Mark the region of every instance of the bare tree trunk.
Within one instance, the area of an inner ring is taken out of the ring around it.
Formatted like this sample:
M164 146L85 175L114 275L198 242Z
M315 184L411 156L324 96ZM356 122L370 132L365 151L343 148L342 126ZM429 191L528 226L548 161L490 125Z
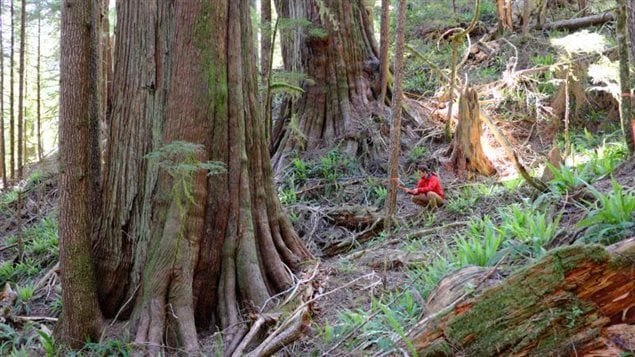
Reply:
M401 149L401 125L402 103L403 92L402 89L403 67L404 44L405 34L405 24L406 0L400 0L398 4L398 14L396 34L397 36L395 60L395 71L394 92L392 100L393 115L392 116L391 138L390 151L389 174L390 180L389 195L387 201L386 221L384 225L390 234L392 220L396 210L397 187L399 174L399 161Z
M10 169L10 175L11 181L15 179L16 174L15 170L16 166L15 139L15 124L14 120L15 116L14 98L15 76L14 60L15 48L15 21L14 0L10 0L11 35L10 42L10 62L9 66L10 74L9 103L10 104L9 117L10 157L10 161L9 165Z
M23 177L23 169L26 158L26 152L23 150L25 141L24 132L24 121L25 77L25 56L26 34L26 0L21 0L20 33L20 43L19 62L18 107L17 140L17 177L20 181Z
M632 115L632 99L631 82L629 64L628 34L627 23L627 7L626 0L617 0L617 26L616 30L617 34L618 47L620 67L620 86L621 90L620 105L620 113L622 130L624 133L627 146L631 155L635 152L635 122Z
M388 57L389 41L389 12L390 0L382 0L381 10L382 12L381 19L380 42L380 78L378 82L379 88L375 91L380 93L379 98L379 103L384 103L386 100L387 89L389 73L389 61Z
M459 102L459 120L451 147L452 151L449 163L456 172L472 171L486 175L493 175L496 171L492 164L483 151L481 141L483 131L480 116L480 108L476 91L471 88L465 88L461 94Z
M273 165L276 170L284 166L286 154L293 151L301 151L334 146L339 143L346 154L375 156L376 151L385 152L385 148L374 140L369 119L373 116L386 117L386 106L379 102L379 93L374 92L379 78L379 57L369 10L363 0L346 1L322 0L293 1L287 0L276 2L280 16L296 19L307 19L312 22L311 27L324 29L324 33L320 34L305 28L298 28L282 37L283 55L286 71L302 72L312 79L301 83L304 93L293 106L286 106L281 119L276 124L273 134ZM290 128L288 124L295 113L297 124ZM298 111L293 113L288 109L295 107Z
M89 117L94 114L91 102L97 100L91 93L92 82L96 74L91 72L94 66L91 62L91 27L96 25L91 16L94 3L89 2L82 4L66 0L62 6L61 36L60 89L60 138L59 142L60 162L60 216L59 220L60 256L63 307L59 330L62 340L74 348L82 347L87 338L98 339L101 326L101 316L97 302L95 274L91 262L91 235L93 219L91 205L96 195L90 178L92 161L90 147L93 143Z
M0 79L0 93L3 93L0 96L0 172L2 176L3 187L5 190L8 186L8 174L6 164L6 153L5 130L4 100L4 62L3 29L2 15L3 1L0 0L0 55Z
M512 10L511 0L496 0L497 7L498 21L498 27L499 31L513 31Z
M39 12L37 23L37 43L36 76L36 126L37 148L37 154L38 160L41 160L43 156L42 134L41 123L41 18L42 14Z

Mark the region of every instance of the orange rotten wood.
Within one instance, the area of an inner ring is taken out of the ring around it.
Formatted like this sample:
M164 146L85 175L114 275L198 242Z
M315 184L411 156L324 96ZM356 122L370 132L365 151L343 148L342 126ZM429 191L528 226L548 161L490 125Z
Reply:
M451 355L457 352L470 356L518 355L537 356L554 354L563 355L612 355L635 350L635 237L606 248L597 245L564 247L553 251L531 266L519 270L501 283L465 301L457 300L446 309L421 321L409 334L410 340L420 355Z

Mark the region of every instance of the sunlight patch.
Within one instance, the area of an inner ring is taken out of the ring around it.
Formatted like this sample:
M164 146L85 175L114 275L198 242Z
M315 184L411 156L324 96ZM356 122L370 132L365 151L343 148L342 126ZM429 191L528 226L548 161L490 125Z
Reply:
M552 45L563 49L569 53L602 53L607 47L607 41L605 37L596 33L592 33L587 30L583 30L560 38L552 39L551 42Z

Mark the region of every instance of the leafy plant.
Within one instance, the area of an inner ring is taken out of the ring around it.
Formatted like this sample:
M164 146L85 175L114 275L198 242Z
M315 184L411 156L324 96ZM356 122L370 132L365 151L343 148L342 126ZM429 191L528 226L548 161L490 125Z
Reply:
M592 186L587 187L597 201L593 204L586 217L578 223L578 226L587 230L582 240L586 242L594 242L606 244L610 244L619 241L635 231L635 194L631 191L625 192L622 186L612 178L612 192L606 195L600 192Z
M508 207L500 211L501 223L501 229L507 240L512 239L522 244L522 246L517 245L515 248L516 252L526 251L534 258L541 256L545 253L544 246L550 242L556 234L559 228L560 216L552 218L545 212L540 212L529 207L523 207L520 205L516 204Z
M466 234L460 234L456 236L455 241L456 247L455 258L460 266L472 265L485 266L495 263L494 259L504 240L504 237L499 228L494 225L489 217L486 217L481 220L473 220L468 225L468 230Z
M306 162L299 158L294 158L291 162L291 166L293 171L294 177L299 180L300 183L306 180L308 176L309 170L308 164Z
M427 154L427 150L425 147L417 145L417 146L413 147L408 153L408 157L409 161L414 162L418 161Z
M298 201L297 193L295 189L296 188L292 186L290 187L285 187L280 190L279 196L280 202L284 205L292 205L297 203Z
M118 339L113 339L99 342L90 342L85 345L84 349L89 355L108 356L116 356L127 357L131 355L132 349L131 344L125 342Z

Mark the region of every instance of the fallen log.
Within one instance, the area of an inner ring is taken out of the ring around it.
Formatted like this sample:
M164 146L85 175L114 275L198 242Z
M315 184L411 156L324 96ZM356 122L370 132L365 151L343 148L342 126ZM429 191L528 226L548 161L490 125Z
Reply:
M527 355L541 356L550 355L618 355L622 352L632 352L635 347L635 264L635 237L606 249L599 245L565 247L553 251L536 263L513 274L500 284L486 290L477 296L456 302L435 315L425 318L409 332L408 339L420 355L448 355L459 354L469 356Z
M573 31L582 28L603 24L607 22L611 21L615 18L611 12L607 12L601 14L593 15L580 18L570 19L558 21L550 22L543 25L542 29L546 30L559 29L567 29Z

